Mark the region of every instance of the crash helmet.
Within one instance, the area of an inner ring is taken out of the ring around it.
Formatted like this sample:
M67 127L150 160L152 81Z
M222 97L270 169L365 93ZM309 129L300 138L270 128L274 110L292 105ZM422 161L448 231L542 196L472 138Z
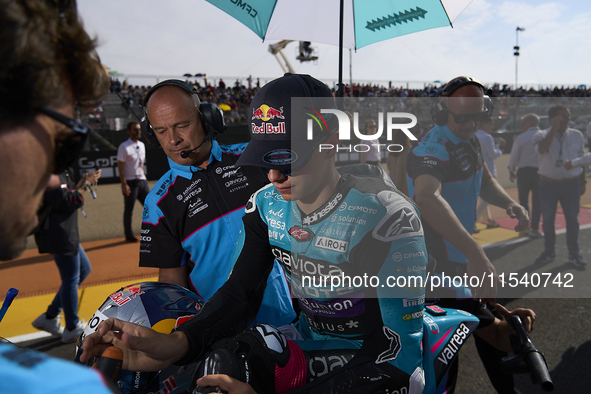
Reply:
M77 341L75 361L79 361L82 350L82 342L86 336L96 331L99 324L109 318L114 318L151 328L158 332L168 334L176 327L198 314L205 301L200 296L180 286L157 282L143 282L133 284L123 287L109 295L103 303L88 321L84 331ZM141 394L158 393L177 394L184 393L190 385L196 367L195 363L184 366L177 366L173 365L156 372L144 372L125 370L121 371L121 376L116 385L122 394ZM98 356L86 362L90 366L97 362Z

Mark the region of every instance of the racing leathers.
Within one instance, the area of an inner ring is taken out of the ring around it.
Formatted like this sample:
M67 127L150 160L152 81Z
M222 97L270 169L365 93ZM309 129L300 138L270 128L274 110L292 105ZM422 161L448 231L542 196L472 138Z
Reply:
M232 257L242 223L241 219L250 194L269 182L259 168L234 166L247 144L221 146L213 139L207 169L191 166L182 166L169 159L170 170L160 178L146 198L144 205L140 244L140 267L174 268L189 265L190 274L188 282L191 290L208 300L227 279L232 268ZM276 325L289 324L295 317L284 273L276 263L271 274L265 300L257 321Z
M387 389L393 392L421 393L424 383L421 349L425 274L427 259L419 213L414 203L397 190L381 168L367 165L340 167L341 178L335 192L323 206L308 215L301 212L296 202L285 201L272 184L254 193L247 206L233 270L229 279L203 308L200 314L176 329L186 333L190 343L189 353L178 363L183 364L204 356L210 347L223 338L237 336L224 347L246 358L249 382L257 392L284 392L301 387L297 392L339 393L343 392L368 393ZM238 335L251 322L259 307L268 275L275 259L280 262L287 275L294 296L298 298L303 313L295 325L303 340L287 340L271 328L258 326ZM257 356L255 336L269 349L267 357Z

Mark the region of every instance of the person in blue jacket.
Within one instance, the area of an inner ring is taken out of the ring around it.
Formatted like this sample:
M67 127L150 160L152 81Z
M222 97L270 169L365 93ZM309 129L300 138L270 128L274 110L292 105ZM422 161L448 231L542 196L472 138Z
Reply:
M143 123L144 131L149 141L160 145L168 157L170 168L153 187L145 199L140 242L140 267L159 267L159 281L178 285L192 290L207 300L226 282L231 270L232 256L241 226L245 206L251 194L269 181L259 168L244 167L236 164L247 144L219 145L215 138L217 134L223 132L224 124L221 112L209 104L202 104L193 85L179 80L166 80L154 86L145 96L146 117ZM289 324L295 317L285 277L277 263L269 279L270 284L257 321L277 325Z

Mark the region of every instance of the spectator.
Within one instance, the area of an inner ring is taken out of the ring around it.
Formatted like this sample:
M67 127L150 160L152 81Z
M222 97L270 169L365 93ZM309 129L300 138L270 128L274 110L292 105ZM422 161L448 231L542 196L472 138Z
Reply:
M578 217L580 206L580 197L586 190L585 168L575 167L569 170L564 167L565 161L571 160L584 156L584 138L581 132L575 129L568 128L570 117L569 109L561 105L556 105L550 108L548 114L551 125L551 129L538 131L533 138L533 143L539 157L539 181L540 197L543 220L544 242L544 250L535 261L536 264L547 264L555 260L556 256L555 249L555 230L554 226L557 203L560 202L566 223L566 230L567 246L569 255L568 262L580 268L584 268L588 264L579 253L578 235L579 231Z
M540 238L544 236L539 230L541 207L539 192L538 159L538 155L534 148L532 141L535 134L540 130L538 126L539 122L539 118L536 114L530 113L521 118L521 133L514 142L511 152L510 160L508 168L511 182L515 182L516 177L517 183L519 202L531 215L531 227L529 231L522 232L522 234L527 234L532 238ZM532 208L530 212L528 202L530 191L532 196Z
M370 149L368 151L360 153L360 163L365 163L380 166L381 158L381 154L379 150L379 141L375 140L371 140L367 145ZM374 120L370 119L365 123L364 132L365 135L373 135L377 133L377 126Z
M484 161L490 172L492 177L496 179L497 173L496 166L494 161L502 155L505 144L505 140L501 138L499 140L499 147L495 147L495 142L493 138L490 134L492 132L494 125L492 117L489 117L479 122L479 128L476 132L476 135L481 145ZM492 219L489 206L486 201L482 200L477 208L476 215L477 220L486 209L487 229L499 227L499 224Z
M117 161L118 170L124 199L124 208L123 221L125 237L127 242L137 242L137 238L134 235L132 227L132 219L133 209L136 199L143 205L145 199L149 192L148 182L145 173L145 159L146 155L144 142L139 141L141 134L141 128L138 122L132 121L127 124L127 131L130 138L118 146Z
M44 212L44 219L35 235L35 240L39 249L39 253L51 253L59 270L62 282L60 288L46 311L33 321L32 325L37 329L46 331L54 335L61 335L64 343L74 342L84 330L85 324L78 316L78 287L90 273L91 267L87 256L79 241L78 224L78 210L84 203L83 193L100 178L101 169L86 175L75 185L71 172L66 170L57 175L52 175L53 181L59 185L55 189L45 192L40 212ZM66 325L65 329L61 327L59 315L63 308Z

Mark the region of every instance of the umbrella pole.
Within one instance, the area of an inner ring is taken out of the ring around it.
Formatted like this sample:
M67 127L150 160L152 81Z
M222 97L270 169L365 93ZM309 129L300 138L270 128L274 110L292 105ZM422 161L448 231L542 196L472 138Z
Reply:
M344 27L344 0L340 0L340 11L339 34L339 69L337 91L337 97L344 97L344 87L342 82L343 64L343 39L344 31L343 33Z

